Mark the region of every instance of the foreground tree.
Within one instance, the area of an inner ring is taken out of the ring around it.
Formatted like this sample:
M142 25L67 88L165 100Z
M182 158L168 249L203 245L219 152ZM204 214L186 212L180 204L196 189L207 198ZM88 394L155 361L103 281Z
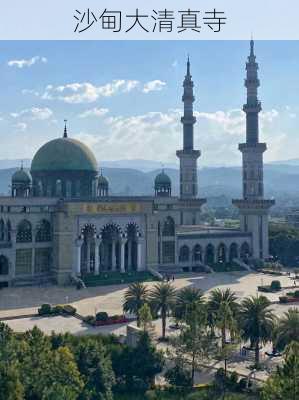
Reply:
M253 296L243 300L240 313L240 323L242 331L241 337L246 341L250 340L251 347L254 347L255 353L255 367L258 368L260 361L260 345L266 343L271 340L272 332L274 328L274 315L270 309L271 302L264 296L253 297Z
M152 323L152 317L151 310L148 304L144 304L141 308L139 312L140 327L142 328L143 332L147 332L151 335L153 333L154 327Z
M187 322L190 318L189 317L193 312L195 310L204 303L203 294L201 290L194 287L185 287L178 292L174 308L174 312L176 319L183 322Z
M206 308L203 303L192 310L188 315L187 323L181 325L179 336L172 339L172 350L169 351L169 355L172 359L175 366L168 376L172 381L178 373L184 375L188 381L188 366L190 366L190 386L194 386L194 380L195 372L201 362L212 356L216 349L216 345L215 343L208 334L207 329L207 317Z
M299 342L293 342L287 347L285 355L285 361L283 367L278 367L276 372L270 377L264 386L262 393L262 400L298 400L299 396Z
M19 371L18 370L18 366L16 363L10 364L5 363L0 361L0 400L24 400L24 388L20 381Z
M276 343L275 347L279 350L284 350L285 347L293 341L299 341L299 308L292 308L285 312L283 316L279 321L277 328Z
M116 378L115 391L123 393L133 393L137 391L144 392L150 388L154 382L156 375L162 371L164 364L164 359L162 353L156 350L155 346L153 345L150 337L147 332L141 332L139 340L136 347L132 348L127 346L118 346L113 348L112 353L112 363Z
M209 319L215 327L219 328L221 332L221 340L222 348L223 350L226 343L226 335L228 329L232 337L236 333L237 327L236 319L239 307L235 293L228 289L223 290L219 289L216 289L211 292L208 304Z
M150 293L150 303L155 313L160 313L162 321L162 338L164 341L166 334L166 323L167 315L173 308L175 303L176 297L176 291L174 287L170 283L160 282L154 286Z
M111 400L113 399L112 388L115 379L111 364L110 356L106 355L106 350L100 342L87 337L80 341L79 345L75 350L75 355L79 371L84 381L84 388L82 392L84 394L82 398L92 399ZM99 392L102 397L98 397Z
M148 301L148 290L146 286L142 283L137 282L130 285L125 293L124 298L123 307L123 311L135 314L137 318L137 325L139 328L140 324L140 318L139 314L140 310L144 304Z

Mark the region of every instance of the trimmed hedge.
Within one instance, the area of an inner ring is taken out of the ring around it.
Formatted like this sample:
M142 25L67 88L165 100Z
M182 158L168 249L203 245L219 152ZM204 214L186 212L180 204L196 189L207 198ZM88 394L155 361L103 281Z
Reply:
M58 305L52 306L49 304L42 304L42 306L38 309L38 313L40 316L61 315L65 314L70 315L74 315L76 312L76 308L70 305Z

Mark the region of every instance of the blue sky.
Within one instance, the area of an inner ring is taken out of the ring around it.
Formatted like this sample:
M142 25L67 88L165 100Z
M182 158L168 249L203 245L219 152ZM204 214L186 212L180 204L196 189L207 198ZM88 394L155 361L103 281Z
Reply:
M190 53L196 100L194 107L198 121L195 127L195 145L202 150L201 165L239 165L242 159L237 149L238 143L243 141L245 133L245 120L241 109L246 94L243 84L245 76L245 64L249 49L249 42L241 41L121 41L92 41L88 42L54 41L0 41L0 136L1 140L0 159L31 158L39 147L47 141L62 135L64 118L68 119L69 135L79 139L91 146L98 160L111 160L144 158L164 162L176 162L175 150L181 147L182 137L182 128L179 122L181 110L182 83L185 72L186 55ZM299 158L298 120L299 116L298 92L299 86L299 41L257 41L256 52L260 68L261 86L259 96L263 106L261 117L261 140L267 141L269 150L264 157L267 161Z

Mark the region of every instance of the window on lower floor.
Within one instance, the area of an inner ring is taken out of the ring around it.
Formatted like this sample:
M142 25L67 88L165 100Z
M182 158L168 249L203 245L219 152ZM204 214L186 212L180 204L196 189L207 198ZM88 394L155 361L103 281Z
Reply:
M15 274L18 275L26 275L31 274L32 260L32 250L31 248L29 249L20 249L16 250L16 263Z
M51 264L51 248L38 248L36 249L35 250L35 260L34 273L40 273L47 272L50 270Z
M162 258L163 264L171 264L175 263L175 242L173 241L164 241L166 242L162 242Z

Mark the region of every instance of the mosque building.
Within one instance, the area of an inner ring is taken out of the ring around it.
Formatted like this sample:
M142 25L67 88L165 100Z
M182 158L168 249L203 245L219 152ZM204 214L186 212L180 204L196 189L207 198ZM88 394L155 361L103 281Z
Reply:
M243 157L243 198L232 203L240 209L240 229L227 229L200 225L201 208L206 200L199 197L197 161L201 154L194 146L194 127L196 119L193 113L193 104L195 100L189 58L187 62L187 70L183 85L184 114L181 120L183 127L183 148L176 153L180 163L180 193L178 197L172 196L171 181L164 170L155 177L153 196L110 196L109 191L109 182L98 169L97 161L91 150L83 143L70 137L65 126L63 136L44 144L33 157L30 173L22 167L12 175L11 196L0 197L0 286L41 283L50 280L60 284L67 284L74 275L81 277L116 271L123 273L134 271L148 271L204 270L218 263L245 263L250 259L266 259L268 255L268 211L275 201L264 199L263 174L263 155L267 144L259 142L259 114L261 107L257 92L260 84L258 77L258 66L254 52L254 42L251 40L251 49L246 66L247 76L245 83L247 90L247 102L243 108L246 115L246 142L238 145Z

